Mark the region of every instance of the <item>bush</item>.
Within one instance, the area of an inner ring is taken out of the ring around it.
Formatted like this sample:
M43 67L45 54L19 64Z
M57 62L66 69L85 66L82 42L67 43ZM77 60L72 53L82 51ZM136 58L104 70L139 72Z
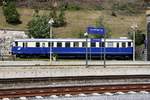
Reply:
M135 42L136 40L136 45L139 45L144 44L145 39L145 35L140 32L142 31L140 31L136 33Z
M111 30L104 22L104 17L100 16L98 20L96 22L96 27L100 27L105 28L106 34L105 33L106 38L110 38L111 36ZM104 35L100 35L97 34L91 37L95 38L104 38Z
M112 11L118 11L122 13L131 14L135 14L138 10L139 12L139 10L136 5L137 4L131 3L129 2L124 4L122 3L117 2L115 3L114 3L112 7Z
M113 10L111 15L115 17L117 17L117 15L115 11L114 12Z
M6 1L8 2L4 2L3 7L3 12L6 19L6 23L7 22L11 24L20 24L21 23L20 18L20 16L16 8L15 4L16 3L11 1L11 2Z
M95 5L95 10L104 10L104 7L101 5Z
M54 20L53 27L61 27L66 25L67 24L65 18L65 9L64 11L63 7L57 15L55 8L54 10L53 8L50 14L50 18L54 18L52 19Z
M37 15L35 16L33 16L33 18L28 24L28 33L27 33L29 37L38 38L49 38L50 37L49 34L49 27L48 20L49 22L49 17L45 15L41 16Z
M137 30L135 34L135 43L136 45L140 45L144 44L145 38L145 34L142 34L144 33L140 30ZM128 34L129 38L133 39L133 32L129 32Z
M81 10L81 7L79 5L75 4L71 4L65 3L67 4L62 5L65 10L71 10L76 11Z

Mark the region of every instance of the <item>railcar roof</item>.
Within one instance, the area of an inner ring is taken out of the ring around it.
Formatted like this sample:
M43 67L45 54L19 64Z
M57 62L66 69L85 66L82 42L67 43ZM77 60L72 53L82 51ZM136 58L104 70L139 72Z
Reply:
M64 39L60 38L56 38L58 39L17 39L13 41L22 42L40 42L44 41L42 42L55 41L70 41L75 42L82 41L80 42L85 41L87 40L85 38L81 39L75 38L62 38ZM120 41L124 42L129 41L133 41L130 39L123 39L117 38L119 39L106 39L106 41L113 41L111 42L116 41ZM104 39L102 39L100 40L104 41ZM89 42L91 39L88 39Z

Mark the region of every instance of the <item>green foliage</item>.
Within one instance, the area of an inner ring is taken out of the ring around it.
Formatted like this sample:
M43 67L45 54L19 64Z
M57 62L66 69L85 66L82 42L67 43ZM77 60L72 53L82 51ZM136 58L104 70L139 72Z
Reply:
M137 30L135 33L135 43L136 45L140 45L144 44L145 36L146 35L142 33L144 32L140 30ZM133 32L129 32L128 34L129 38L133 39L133 35L134 33Z
M136 41L136 45L139 45L144 44L145 36L142 31L138 30L137 30L135 39Z
M69 3L71 4L66 3L61 6L65 9L63 10L69 10L76 11L81 10L81 7L80 6L76 4L73 4Z
M106 32L106 36L105 34L106 38L110 38L111 36L111 31L109 27L105 24L103 20L105 19L103 17L99 17L99 19L100 20L96 21L96 27L100 27L105 28ZM90 37L94 38L104 38L104 35L100 35L96 34Z
M11 1L7 1L3 3L3 12L6 19L6 23L7 22L11 24L20 24L21 23L20 18L20 16L16 8L15 3L16 2Z
M117 13L114 11L113 10L111 15L113 15L111 16L117 17Z
M104 7L101 5L95 5L94 9L95 7L95 10L104 10Z
M66 25L67 23L66 24L65 14L65 10L63 8L58 12L60 13L57 13L55 8L53 8L50 13L50 18L54 18L52 19L54 20L53 27L61 27Z
M112 9L113 13L115 11L120 11L122 13L130 14L134 14L138 11L139 11L136 5L133 3L127 2L129 3L121 3L117 2L113 4Z
M84 35L85 31L81 30L80 29L77 35L77 38L85 38Z
M40 15L36 16L33 16L33 18L28 24L28 33L27 33L29 37L38 38L49 38L49 27L48 20L49 22L49 17L45 15L39 16Z

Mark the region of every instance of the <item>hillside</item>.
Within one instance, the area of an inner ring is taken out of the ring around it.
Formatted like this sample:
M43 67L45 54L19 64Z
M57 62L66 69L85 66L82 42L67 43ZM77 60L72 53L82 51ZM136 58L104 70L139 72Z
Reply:
M144 31L145 29L145 13L144 13L142 8L142 4L141 0L123 0L125 1L120 0L45 0L45 3L44 0L17 0L17 2L18 10L21 16L21 21L24 23L17 25L11 25L6 23L3 14L1 6L0 9L0 28L3 29L23 30L26 30L27 28L27 24L32 18L34 11L32 8L33 7L32 3L36 4L36 3L40 3L41 4L36 6L40 6L40 14L46 13L50 12L46 9L44 9L44 7L48 6L50 1L63 1L63 3L66 2L74 4L80 4L78 5L82 7L85 9L76 10L66 10L66 18L67 24L65 27L55 28L54 31L55 37L59 37L63 38L70 37L79 37L80 34L83 33L82 34L86 31L86 27L91 26L95 26L96 24L96 22L98 22L100 18L103 18L103 21L110 30L111 30L112 36L113 37L127 36L128 31L132 29L129 28L135 23L137 23L139 27L139 29ZM131 2L135 4L136 5L140 5L132 9L127 7L129 10L134 11L134 9L138 10L133 13L135 14L130 14L127 12L119 11L121 10L116 11L117 16L112 16L112 11L114 10L110 7L117 2L119 2L119 4L125 4L129 2ZM102 6L100 5L102 5L104 9L96 9L92 7L98 7L94 5ZM39 1L35 3L34 3L34 1ZM90 9L86 9L87 7ZM59 2L58 3L59 6Z
M78 6L82 8L91 9L97 8L101 7L105 9L109 9L107 8L111 9L111 8L114 4L118 4L120 5L130 3L134 3L132 4L136 6L134 7L141 8L143 7L143 2L145 1L141 0L15 0L17 1L16 4L20 7L29 7L33 8L35 7L39 7L43 9L47 9L55 3L57 3L57 6L60 6L62 4L67 4L73 6Z

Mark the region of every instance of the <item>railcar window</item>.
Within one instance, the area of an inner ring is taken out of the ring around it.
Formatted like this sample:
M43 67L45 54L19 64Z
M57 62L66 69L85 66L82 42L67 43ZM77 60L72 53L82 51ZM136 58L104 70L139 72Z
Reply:
M48 46L49 48L51 44L52 48L54 43L52 42L48 42Z
M79 43L78 42L74 42L74 47L79 47Z
M18 42L15 42L15 46L18 46Z
M122 47L126 47L126 43L124 41L122 44Z
M45 47L45 43L42 43L42 47Z
M131 42L128 42L128 47L131 47Z
M36 47L40 47L40 43L38 42L36 42Z
M66 42L65 45L65 47L70 47L70 42Z
M108 47L113 47L113 42L108 42Z
M23 42L23 47L27 47L27 42Z
M82 42L82 47L86 47L86 42Z
M119 43L117 43L117 48L119 48Z
M99 45L99 47L104 47L104 42L100 42Z
M96 47L96 43L95 42L91 42L91 47Z
M61 42L57 42L57 47L62 47L62 43Z

